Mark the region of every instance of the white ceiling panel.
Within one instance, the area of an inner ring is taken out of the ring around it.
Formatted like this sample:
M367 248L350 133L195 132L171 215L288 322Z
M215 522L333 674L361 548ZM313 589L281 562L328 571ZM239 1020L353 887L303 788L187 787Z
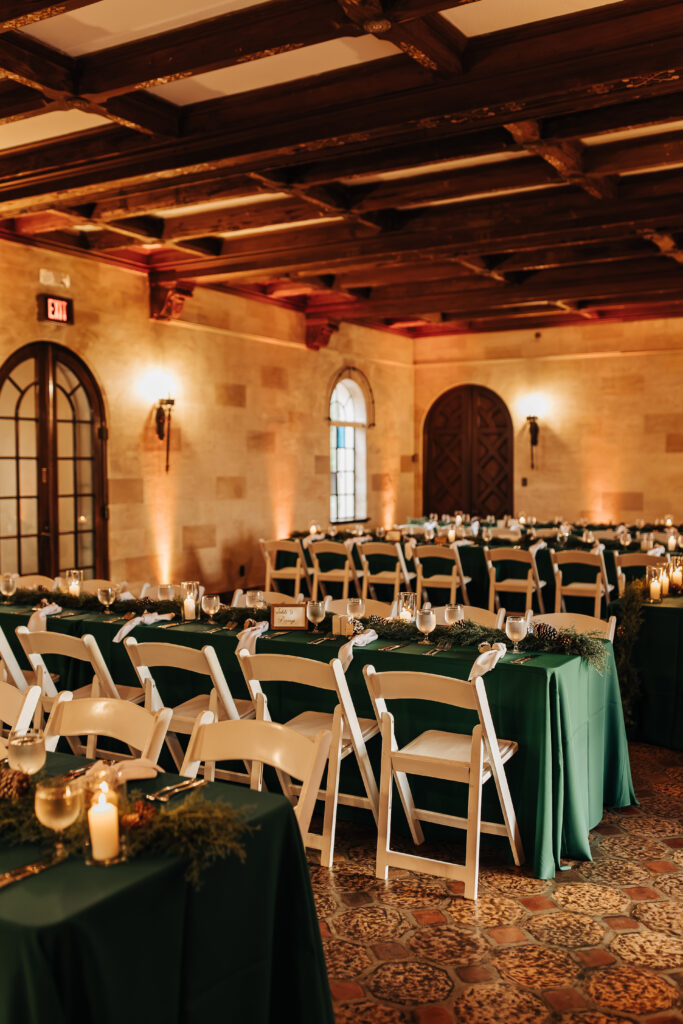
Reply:
M79 132L98 127L111 126L113 122L102 117L75 110L45 113L31 118L0 125L0 151L26 145L52 138Z
M615 4L615 0L480 0L441 13L467 36L474 36L550 18L573 14L611 4Z

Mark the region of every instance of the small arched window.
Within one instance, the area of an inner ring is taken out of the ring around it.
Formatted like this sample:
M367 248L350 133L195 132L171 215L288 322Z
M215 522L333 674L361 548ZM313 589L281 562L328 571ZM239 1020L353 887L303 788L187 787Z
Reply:
M366 438L367 416L365 397L357 382L346 376L336 383L330 399L330 464L331 476L330 499L330 522L347 522L366 518L367 510L366 483Z

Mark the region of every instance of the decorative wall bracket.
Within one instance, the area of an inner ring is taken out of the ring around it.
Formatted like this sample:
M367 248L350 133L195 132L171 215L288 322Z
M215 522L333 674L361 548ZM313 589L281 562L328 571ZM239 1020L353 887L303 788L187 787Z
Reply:
M183 310L185 301L193 296L194 286L175 282L171 284L150 284L150 315L152 319L167 321L179 318Z
M308 349L318 351L328 345L331 335L339 329L339 325L325 318L307 317L306 326L306 335L305 342Z

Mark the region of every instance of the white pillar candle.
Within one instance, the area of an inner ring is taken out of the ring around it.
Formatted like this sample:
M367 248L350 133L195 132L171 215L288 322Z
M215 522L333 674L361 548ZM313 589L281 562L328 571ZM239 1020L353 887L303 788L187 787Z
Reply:
M661 586L661 593L662 597L668 596L670 586L670 582L668 574L669 573L663 572L660 578Z
M455 541L456 537L456 533L455 529L451 528L448 531L448 542L452 544Z
M88 822L92 859L96 861L112 860L119 855L119 832L118 811L115 805L108 802L104 793L100 793L96 802L88 809Z
M680 587L683 586L683 572L680 568L676 568L673 572L671 578L671 583L676 586Z
M659 579L654 579L650 581L650 599L653 601L659 601L661 596L661 584Z
M72 580L69 585L69 595L76 597L80 596L80 580Z
M671 533L668 538L667 542L667 546L669 551L674 551L676 548L677 542L675 534Z
M183 606L183 614L185 621L193 621L196 617L196 606L193 597L189 595L184 599Z

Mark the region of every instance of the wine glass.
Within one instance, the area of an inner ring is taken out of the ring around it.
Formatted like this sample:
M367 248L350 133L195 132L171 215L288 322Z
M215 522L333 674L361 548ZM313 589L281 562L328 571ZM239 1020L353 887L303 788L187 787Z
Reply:
M519 653L518 643L526 637L527 633L527 619L525 615L508 615L506 619L505 628L506 635L513 643L513 653Z
M462 618L462 609L460 605L454 604L447 604L444 609L444 621L447 626L452 626Z
M104 587L102 588L98 588L97 593L98 600L105 608L104 615L112 615L110 608L116 597L116 587Z
M17 588L17 575L13 573L3 573L0 577L0 591L7 600L5 603L11 603L11 598Z
M220 596L216 594L206 594L202 596L201 604L202 610L208 617L209 624L213 625L215 621L214 617L220 608Z
M253 606L255 610L264 610L268 608L268 603L266 599L265 593L260 591L256 591L256 594L254 606Z
M65 855L64 847L60 837L62 832L74 824L81 812L83 793L80 781L69 780L63 777L56 777L39 782L36 787L34 807L37 819L45 827L56 832L55 859L63 859Z
M245 604L247 608L253 609L257 608L258 592L254 590L248 590L245 595Z
M347 601L347 614L350 619L360 619L365 613L365 601L361 598L349 598Z
M7 755L10 768L28 775L34 774L42 769L46 761L45 743L42 731L35 729L28 729L24 733L10 732L7 744Z
M309 600L306 605L306 616L309 622L314 625L313 633L319 633L318 624L322 622L325 616L325 609L323 601L317 601Z
M434 629L436 625L436 614L430 605L424 605L422 609L417 612L416 619L416 624L419 631L422 632L425 638L418 643L421 645L430 645L429 635Z

